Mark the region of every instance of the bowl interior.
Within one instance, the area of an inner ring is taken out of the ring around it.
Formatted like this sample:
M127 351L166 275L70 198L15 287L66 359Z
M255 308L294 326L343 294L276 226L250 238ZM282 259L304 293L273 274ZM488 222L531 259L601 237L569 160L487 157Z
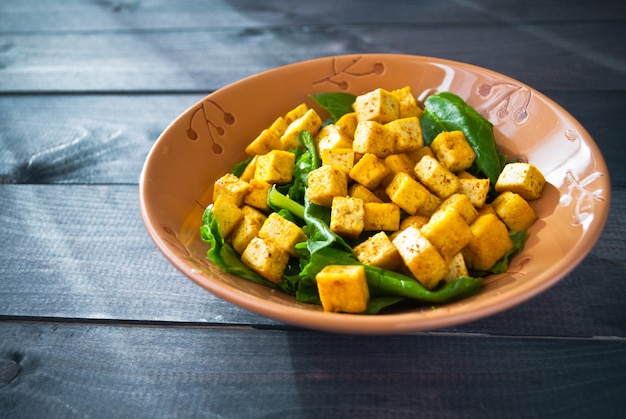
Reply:
M427 57L381 54L366 54L329 57L288 65L247 78L212 93L183 113L164 131L149 153L140 180L140 210L150 236L169 261L196 283L220 297L254 312L288 323L314 329L350 333L396 333L436 329L474 320L512 307L543 291L561 279L583 259L596 242L604 226L609 209L610 187L606 165L593 139L573 117L547 97L518 81L488 70L465 64ZM540 218L532 227L524 250L513 259L508 272L486 278L484 289L478 295L433 309L429 306L396 313L373 316L325 313L319 307L297 302L294 298L222 272L206 259L207 244L200 239L199 232L202 213L211 200L213 182L246 156L243 148L277 117L303 102L325 114L308 96L314 92L343 91L358 94L380 87L392 90L409 85L420 102L433 92L450 91L460 96L492 122L499 149L510 156L521 157L534 164L543 172L548 183L541 200L531 201Z

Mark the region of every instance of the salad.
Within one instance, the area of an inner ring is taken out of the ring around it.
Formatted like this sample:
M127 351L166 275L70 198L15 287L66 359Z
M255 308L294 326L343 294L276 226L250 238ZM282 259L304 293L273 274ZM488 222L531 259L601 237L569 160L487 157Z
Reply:
M428 97L420 108L409 86L390 91L381 88L359 95L334 92L310 95L331 116L326 120L304 103L280 116L245 147L249 156L213 184L213 203L204 210L201 229L202 239L211 245L206 256L224 271L295 296L298 301L321 305L326 312L382 313L386 308L436 304L460 299L480 291L485 275L506 272L511 257L523 247L529 226L538 218L529 201L540 198L546 181L540 171L530 163L510 159L497 150L492 124L455 94L446 91Z

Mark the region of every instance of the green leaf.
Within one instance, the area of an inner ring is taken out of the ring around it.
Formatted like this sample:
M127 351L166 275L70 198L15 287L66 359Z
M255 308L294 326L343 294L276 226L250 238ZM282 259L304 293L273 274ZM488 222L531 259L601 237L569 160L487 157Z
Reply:
M325 92L310 95L321 107L328 111L334 123L342 116L353 111L352 105L357 97L352 94L340 92Z

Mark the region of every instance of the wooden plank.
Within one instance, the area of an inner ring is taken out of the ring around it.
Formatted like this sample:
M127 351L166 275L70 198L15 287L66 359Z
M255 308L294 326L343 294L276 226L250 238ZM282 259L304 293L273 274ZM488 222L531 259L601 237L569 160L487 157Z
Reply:
M8 379L0 392L0 406L5 417L320 417L414 417L425 409L442 417L557 417L580 418L589 417L618 418L626 406L626 344L625 340L490 338L480 336L420 335L385 337L359 337L303 332L262 331L217 328L148 328L93 326L74 324L22 324L0 323L0 336L20 338L0 340L0 365L4 364Z
M169 322L208 324L244 324L281 326L277 322L254 315L218 299L194 284L168 264L155 247L144 230L137 207L136 185L0 185L0 237L4 238L0 251L0 276L3 284L0 288L0 318L13 319L23 316L33 318L57 317L90 321ZM613 336L626 337L623 303L616 295L626 295L626 282L622 280L626 265L626 226L616 217L611 217L599 242L586 259L565 279L543 294L502 314L453 329L461 332L550 336ZM613 189L612 214L622 214L626 209L626 188Z
M203 93L176 95L55 95L0 96L0 165L0 183L136 183L148 151L163 130L181 113L203 97ZM616 133L622 129L620 119L606 116L612 115L626 103L626 92L612 91L548 91L543 92L562 106L581 122L598 144L607 162L613 186L626 186L626 171L622 168L626 158L626 150Z
M335 54L377 52L401 53L433 56L466 62L495 70L516 78L540 90L561 90L585 88L596 90L626 90L623 74L626 64L620 56L623 47L620 40L626 38L626 26L620 23L581 23L512 25L496 22L490 25L460 26L401 25L357 26L321 25L280 28L268 27L252 30L232 28L147 32L124 31L120 32L7 34L3 36L0 51L0 93L24 92L157 91L211 91L255 73L298 61ZM547 63L557 63L555 67L547 67Z
M600 21L614 21L624 19L623 7L611 0L599 0L590 8L588 2L579 0L568 2L568 7L562 7L558 3L533 0L523 2L490 0L477 2L459 1L442 3L438 1L403 2L390 4L374 0L348 0L340 2L310 1L288 2L273 0L260 2L252 0L218 1L180 0L176 2L161 0L122 2L108 1L86 2L78 0L69 0L59 3L52 0L11 0L0 3L0 14L3 18L1 31L14 33L80 31L84 32L124 30L129 28L144 30L167 30L185 28L191 29L211 27L251 27L323 24L359 25L366 24L412 24L416 25L485 23L498 19L512 20L516 22Z

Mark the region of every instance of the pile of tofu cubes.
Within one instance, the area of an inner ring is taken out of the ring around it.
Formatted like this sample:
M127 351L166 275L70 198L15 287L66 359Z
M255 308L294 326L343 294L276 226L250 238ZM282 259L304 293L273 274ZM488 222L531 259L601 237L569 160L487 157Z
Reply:
M212 208L223 235L241 255L242 261L265 278L276 283L280 282L289 257L296 256L295 245L308 239L301 228L267 208L267 195L272 185L291 183L295 157L291 150L298 146L298 134L306 129L315 139L322 165L308 174L307 198L313 203L330 208L332 231L355 244L354 253L361 263L400 272L414 278L427 289L433 289L443 281L452 281L468 274L468 269L487 271L514 246L508 232L528 229L538 217L528 201L541 197L545 182L541 172L533 164L519 162L506 165L495 186L500 195L492 202L486 203L491 181L473 176L468 171L477 156L462 131L442 132L428 146L424 145L420 122L422 111L409 87L389 91L379 88L356 97L352 111L334 123L322 126L322 119L314 109L302 104L277 119L246 147L246 152L253 157L241 177L226 174L215 183ZM363 265L326 266L316 277L320 298L325 311L358 313L364 311L370 298Z

